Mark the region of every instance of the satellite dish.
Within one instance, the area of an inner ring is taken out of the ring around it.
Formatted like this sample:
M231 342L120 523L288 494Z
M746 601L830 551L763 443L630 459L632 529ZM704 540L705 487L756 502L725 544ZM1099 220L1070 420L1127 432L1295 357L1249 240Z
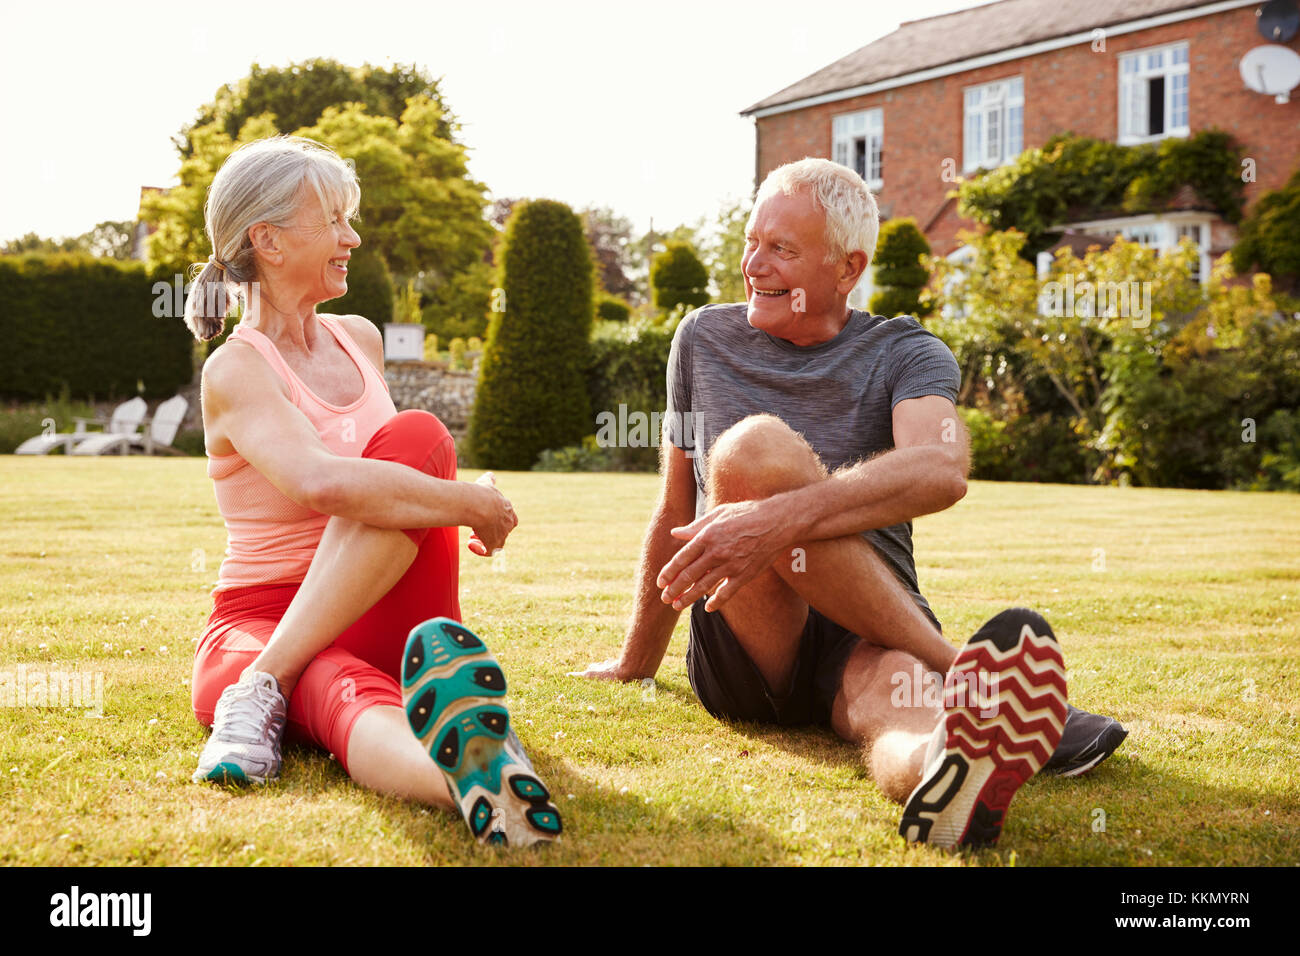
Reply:
M1257 92L1274 96L1279 105L1289 102L1289 94L1300 82L1300 55L1287 47L1271 44L1253 48L1244 55L1240 62L1240 73L1247 87Z
M1261 35L1267 40L1279 43L1287 43L1300 29L1300 9L1293 0L1269 0L1256 10L1257 27Z

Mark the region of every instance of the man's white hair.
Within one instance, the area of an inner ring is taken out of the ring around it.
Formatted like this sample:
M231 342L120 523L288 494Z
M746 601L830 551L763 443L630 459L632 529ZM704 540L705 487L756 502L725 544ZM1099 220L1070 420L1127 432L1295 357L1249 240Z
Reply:
M869 263L873 257L879 229L879 213L875 199L863 179L852 169L826 159L809 157L777 167L770 172L759 187L755 201L755 208L766 198L779 192L789 197L806 188L814 198L815 205L825 213L826 222L825 237L828 248L827 262L839 262L854 251L865 251Z

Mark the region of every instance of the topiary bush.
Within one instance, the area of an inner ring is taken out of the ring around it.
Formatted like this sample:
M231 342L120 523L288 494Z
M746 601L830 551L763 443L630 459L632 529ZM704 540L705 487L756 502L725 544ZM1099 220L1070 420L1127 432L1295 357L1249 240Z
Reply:
M666 313L679 305L695 308L708 303L710 298L708 291L709 276L707 270L689 243L669 240L664 251L655 256L652 262L650 274L655 307Z
M0 334L0 396L37 401L67 386L73 398L114 399L139 393L148 398L167 397L192 380L195 341L182 320L171 277L148 274L143 264L71 254L0 257Z
M352 251L347 278L348 291L344 296L321 305L318 310L328 314L359 315L368 319L382 332L385 323L393 320L395 295L393 280L387 265L379 253L370 247L360 246Z
M576 444L590 431L591 414L585 379L593 317L594 268L581 221L565 203L541 200L517 204L505 229L500 254L503 310L491 314L468 442L470 457L479 467L529 470L543 450Z
M880 228L874 263L877 290L870 299L869 308L873 314L886 316L909 315L921 318L930 311L921 304L920 294L929 281L929 274L922 262L922 256L930 255L930 247L924 235L911 217L887 220Z

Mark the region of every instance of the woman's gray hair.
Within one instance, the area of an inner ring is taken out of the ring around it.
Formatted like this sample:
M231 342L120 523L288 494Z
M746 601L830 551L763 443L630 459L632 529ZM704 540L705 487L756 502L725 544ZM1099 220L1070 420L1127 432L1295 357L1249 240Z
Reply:
M249 235L250 228L261 221L283 227L293 220L301 202L301 189L305 184L316 194L326 212L336 209L351 218L359 208L360 190L354 169L331 149L310 139L284 135L251 142L236 149L219 169L209 189L205 206L205 228L213 253L207 262L199 265L185 308L185 322L196 337L207 341L220 335L233 302L229 293L233 287L237 295L258 278L255 254Z
M755 200L755 206L778 191L787 196L793 195L801 189L808 189L817 207L825 213L826 223L825 237L828 248L827 262L839 262L854 251L865 251L869 263L873 257L879 229L879 213L875 199L863 179L852 169L826 159L809 157L780 166L770 172L759 187Z

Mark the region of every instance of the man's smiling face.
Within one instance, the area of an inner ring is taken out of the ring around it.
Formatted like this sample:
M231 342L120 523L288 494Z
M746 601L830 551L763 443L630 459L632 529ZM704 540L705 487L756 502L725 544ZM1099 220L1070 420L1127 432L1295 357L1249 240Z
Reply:
M751 326L799 345L814 344L834 336L843 325L848 291L839 292L844 263L827 262L826 219L809 190L803 188L788 196L778 191L764 198L754 209L748 224L742 268Z

